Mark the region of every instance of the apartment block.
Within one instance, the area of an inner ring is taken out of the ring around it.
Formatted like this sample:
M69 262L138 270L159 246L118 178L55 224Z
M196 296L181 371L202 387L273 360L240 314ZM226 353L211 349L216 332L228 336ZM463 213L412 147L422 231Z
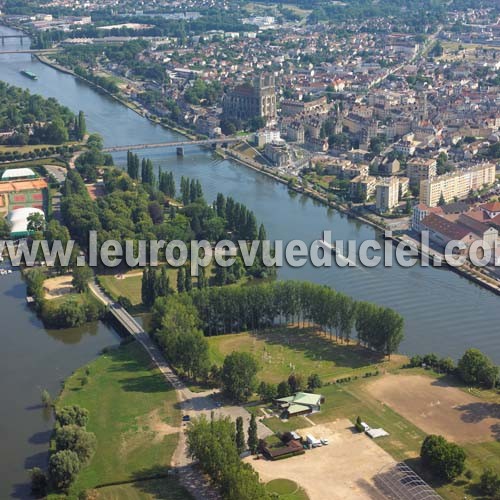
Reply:
M442 194L446 203L452 201L456 198L463 198L467 196L471 190L477 190L495 181L495 174L496 168L494 163L482 163L469 168L463 169L452 173L441 175L429 180L423 180L420 185L420 202L425 204L431 207L436 206L440 199Z

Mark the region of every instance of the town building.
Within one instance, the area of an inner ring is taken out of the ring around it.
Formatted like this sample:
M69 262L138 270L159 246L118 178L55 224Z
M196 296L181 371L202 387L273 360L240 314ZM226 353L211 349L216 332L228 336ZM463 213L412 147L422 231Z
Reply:
M225 96L223 103L223 112L226 117L247 120L256 117L261 117L271 120L276 118L276 104L275 83L274 76L270 75L262 75L254 79L253 84L245 83L234 88Z
M495 164L491 163L482 163L471 167L459 170L455 172L437 176L429 180L423 180L420 185L420 202L432 207L437 205L442 195L446 203L452 201L456 198L464 198L472 191L479 189L494 182L496 169Z
M272 143L267 143L264 148L264 156L270 160L275 166L279 167L283 167L287 165L290 160L288 150L285 141L281 140L282 141L276 141Z
M420 186L421 181L425 180L429 180L435 177L437 173L437 163L436 159L417 158L413 158L408 161L407 166L407 175L410 180L410 185L413 189Z
M350 196L353 201L360 202L364 202L368 200L375 192L377 180L375 177L368 175L360 175L351 180L350 185Z
M399 197L399 182L397 177L393 176L392 177L379 179L376 185L375 195L376 201L376 208L378 212L383 213L389 212L398 205Z
M321 405L324 401L324 397L319 394L306 393L302 392L298 392L290 397L278 398L273 401L283 412L286 418L293 416L308 414L315 412L319 412L321 408Z
M38 178L33 179L5 180L0 181L0 214L6 214L11 211L21 208L35 208L46 211L48 204L48 185L45 179Z

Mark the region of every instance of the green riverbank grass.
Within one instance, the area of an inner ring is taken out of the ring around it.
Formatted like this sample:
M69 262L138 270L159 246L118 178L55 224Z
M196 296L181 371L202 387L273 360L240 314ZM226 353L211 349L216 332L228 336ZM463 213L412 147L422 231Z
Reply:
M84 368L79 369L68 379L57 403L57 408L75 404L87 409L90 413L88 430L95 433L97 438L97 450L89 465L81 471L70 492L75 495L84 490L108 484L154 477L161 473L166 473L178 440L180 412L176 407L176 392L169 386L160 372L152 367L148 356L140 345L134 342L104 354L88 366L88 377Z

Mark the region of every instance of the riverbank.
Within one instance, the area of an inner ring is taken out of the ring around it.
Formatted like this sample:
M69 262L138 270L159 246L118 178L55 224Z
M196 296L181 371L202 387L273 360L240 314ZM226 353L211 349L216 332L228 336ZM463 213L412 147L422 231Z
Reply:
M88 365L79 369L67 379L56 403L56 409L73 404L89 410L89 422L86 430L95 433L97 440L96 453L87 467L83 468L70 490L70 495L78 496L82 491L106 487L106 494L110 496L115 488L129 487L140 492L145 481L162 477L166 481L168 470L182 430L179 426L181 415L177 402L175 390L167 383L158 369L151 369L151 361L146 352L137 341L109 350ZM191 498L185 491L183 498ZM182 489L175 480L176 489Z
M219 155L223 158L232 160L268 177L273 180L287 186L289 190L302 194L324 205L345 215L349 218L367 225L373 228L378 232L382 234L388 229L382 224L346 205L331 200L324 194L310 187L305 188L291 183L289 178L282 177L273 170L258 163L232 149L218 150ZM81 77L69 69L55 63L44 56L37 56L37 60L57 70L77 78L85 83L90 87L113 98L115 102L122 104L142 118L146 118L149 122L192 139L196 138L192 131L168 124L148 112L145 108L113 94L92 82ZM473 282L485 289L496 294L500 294L498 285L492 277L476 269L451 268L452 271ZM398 245L403 239L399 236L390 236L393 244Z
M198 138L193 132L177 125L166 124L157 118L153 118L150 112L140 104L130 101L113 93L97 84L79 75L69 68L58 64L46 57L40 54L34 54L38 61L56 70L72 76L84 82L91 87L105 94L147 120L156 125L160 125L166 129L188 137L190 139L194 140Z

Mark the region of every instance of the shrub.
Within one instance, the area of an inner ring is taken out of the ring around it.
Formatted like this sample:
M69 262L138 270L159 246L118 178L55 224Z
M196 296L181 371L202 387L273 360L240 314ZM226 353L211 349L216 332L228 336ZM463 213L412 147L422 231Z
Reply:
M80 427L85 427L88 422L88 410L82 408L77 405L73 405L64 407L56 413L56 422L61 426L76 425Z
M360 417L359 415L356 419L355 425L356 429L360 432L364 432L364 429L361 423L362 422Z

